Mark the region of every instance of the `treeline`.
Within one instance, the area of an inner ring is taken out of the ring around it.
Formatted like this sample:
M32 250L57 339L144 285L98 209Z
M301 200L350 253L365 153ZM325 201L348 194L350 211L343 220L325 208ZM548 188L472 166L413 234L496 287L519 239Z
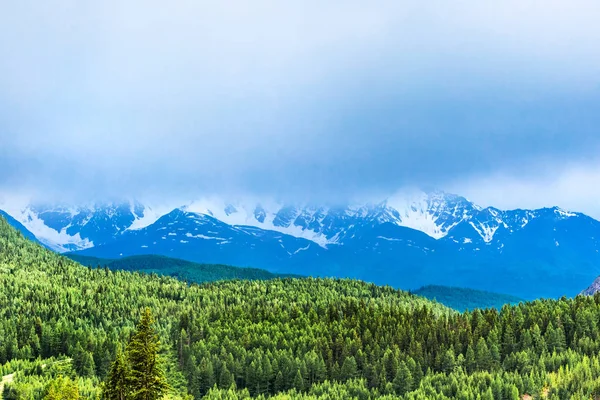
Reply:
M196 263L184 260L155 255L143 255L126 257L114 260L85 256L73 253L68 253L67 257L83 265L91 267L107 267L112 270L134 271L148 273L154 273L161 275L171 276L184 281L197 283L212 282L222 280L240 279L253 280L265 280L277 278L294 277L300 277L296 276L283 274L276 274L262 269L250 268L243 268L225 265L215 264L206 264Z
M469 310L491 308L501 309L506 304L510 304L515 305L526 300L524 300L513 296L502 294L466 288L453 287L434 285L428 285L414 291L412 293L441 303L449 307L462 312Z
M155 329L162 342L160 353L170 396L217 399L257 398L340 399L400 398L411 399L515 399L527 395L548 399L587 398L600 395L600 332L600 296L556 300L543 300L462 314L408 293L351 280L313 279L279 279L268 281L234 281L192 286L163 276L85 268L29 242L0 220L0 362L4 375L16 370L15 381L4 390L27 390L27 381L50 373L44 368L36 371L24 365L51 358L69 358L72 371L61 375L80 386L82 399L97 396L122 348L135 334L141 310L149 308L156 317ZM51 374L45 385L58 377ZM41 398L37 391L30 398Z

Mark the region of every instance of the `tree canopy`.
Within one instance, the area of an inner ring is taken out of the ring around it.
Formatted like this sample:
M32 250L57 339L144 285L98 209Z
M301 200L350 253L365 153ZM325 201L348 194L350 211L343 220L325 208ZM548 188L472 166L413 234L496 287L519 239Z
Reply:
M69 398L97 398L102 391L118 397L118 387L136 385L137 394L160 380L158 396L137 398L174 398L243 399L247 398L324 399L516 399L528 394L535 398L582 399L600 395L600 296L536 301L494 309L460 313L410 293L353 280L333 279L277 279L265 281L232 281L191 285L166 276L84 267L23 238L0 217L0 375L15 375L4 387L4 399L44 399L64 387L73 388ZM108 387L102 382L123 382Z

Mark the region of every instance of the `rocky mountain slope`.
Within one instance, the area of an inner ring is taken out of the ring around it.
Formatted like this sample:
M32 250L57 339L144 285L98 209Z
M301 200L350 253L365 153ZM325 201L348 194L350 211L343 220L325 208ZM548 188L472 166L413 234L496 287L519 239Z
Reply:
M536 210L503 210L479 207L463 197L441 192L430 192L407 196L394 196L379 202L337 206L289 205L266 201L226 202L216 199L202 199L177 207L152 208L137 202L99 204L82 207L49 206L27 204L9 207L4 210L46 245L60 252L75 251L83 255L114 258L145 254L157 254L205 263L217 263L264 268L274 272L308 275L352 277L411 289L430 284L461 286L516 295L523 298L544 296L555 297L577 293L600 273L600 223L584 214L569 212L556 207Z
M588 295L592 296L596 294L596 293L600 291L600 276L595 279L591 285L581 292L581 295Z

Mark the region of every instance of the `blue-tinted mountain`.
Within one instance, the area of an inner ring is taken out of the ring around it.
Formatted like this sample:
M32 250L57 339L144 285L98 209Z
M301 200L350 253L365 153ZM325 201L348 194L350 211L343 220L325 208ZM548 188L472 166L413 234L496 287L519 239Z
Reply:
M113 258L126 257L143 254L157 254L210 264L227 264L245 267L261 265L261 267L281 273L292 260L299 267L306 261L316 257L327 250L308 240L272 231L268 231L252 227L238 227L229 225L207 215L192 213L177 209L158 219L154 224L142 229L125 232L112 242L80 251L76 254Z
M32 211L37 214L38 218L44 221L45 225L59 232L63 231L68 235L73 236L79 234L81 238L88 239L96 245L100 245L110 241L117 235L132 225L136 219L143 215L144 207L138 203L118 203L98 204L92 207L72 208L50 208L46 206L37 205L32 207Z
M583 214L568 212L556 207L536 210L503 210L479 207L460 196L433 192L409 196L396 196L381 202L335 206L299 205L249 201L234 203L211 199L196 201L164 212L133 202L77 208L26 207L14 217L46 244L51 239L47 232L60 234L61 243L54 243L60 251L73 250L82 255L112 258L151 254L180 258L195 262L263 268L276 273L289 273L305 275L351 277L412 290L430 284L464 287L513 295L527 299L577 294L600 274L600 222ZM33 227L47 236L42 238Z

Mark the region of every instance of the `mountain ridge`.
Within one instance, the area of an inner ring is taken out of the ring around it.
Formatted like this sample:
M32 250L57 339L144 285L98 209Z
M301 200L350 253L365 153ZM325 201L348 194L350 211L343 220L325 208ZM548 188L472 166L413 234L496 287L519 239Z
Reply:
M79 207L22 204L10 206L6 213L22 224L42 241L61 252L81 250L107 243L123 232L142 229L154 223L160 218L175 210L207 215L233 226L250 226L267 230L271 230L312 241L324 247L330 244L341 244L348 235L347 229L372 224L393 223L423 232L436 239L442 239L448 236L456 226L465 221L470 222L471 229L486 242L492 241L495 232L501 224L507 227L506 220L511 221L513 228L523 227L540 212L549 209L567 217L585 215L554 208L502 210L492 207L483 208L461 196L438 191L408 195L395 195L381 201L339 206L295 205L268 201L269 207L261 206L262 202L238 203L212 199L200 199L180 206L160 207L151 207L135 201L90 204Z
M400 285L404 289L412 289L431 284L459 286L514 295L522 298L549 297L576 294L600 273L600 222L584 214L567 211L557 207L528 210L521 209L504 211L493 207L481 208L463 197L440 192L405 197L395 196L380 202L336 207L314 206L301 207L288 205L251 206L240 203L219 203L215 200L193 202L165 213L155 208L132 202L117 206L89 208L80 212L75 209L57 210L30 207L19 214L25 226L37 226L44 218L62 231L53 233L63 240L65 235L76 239L54 246L83 255L111 258L156 254L200 263L233 265L260 268L276 273L357 278L381 284Z

